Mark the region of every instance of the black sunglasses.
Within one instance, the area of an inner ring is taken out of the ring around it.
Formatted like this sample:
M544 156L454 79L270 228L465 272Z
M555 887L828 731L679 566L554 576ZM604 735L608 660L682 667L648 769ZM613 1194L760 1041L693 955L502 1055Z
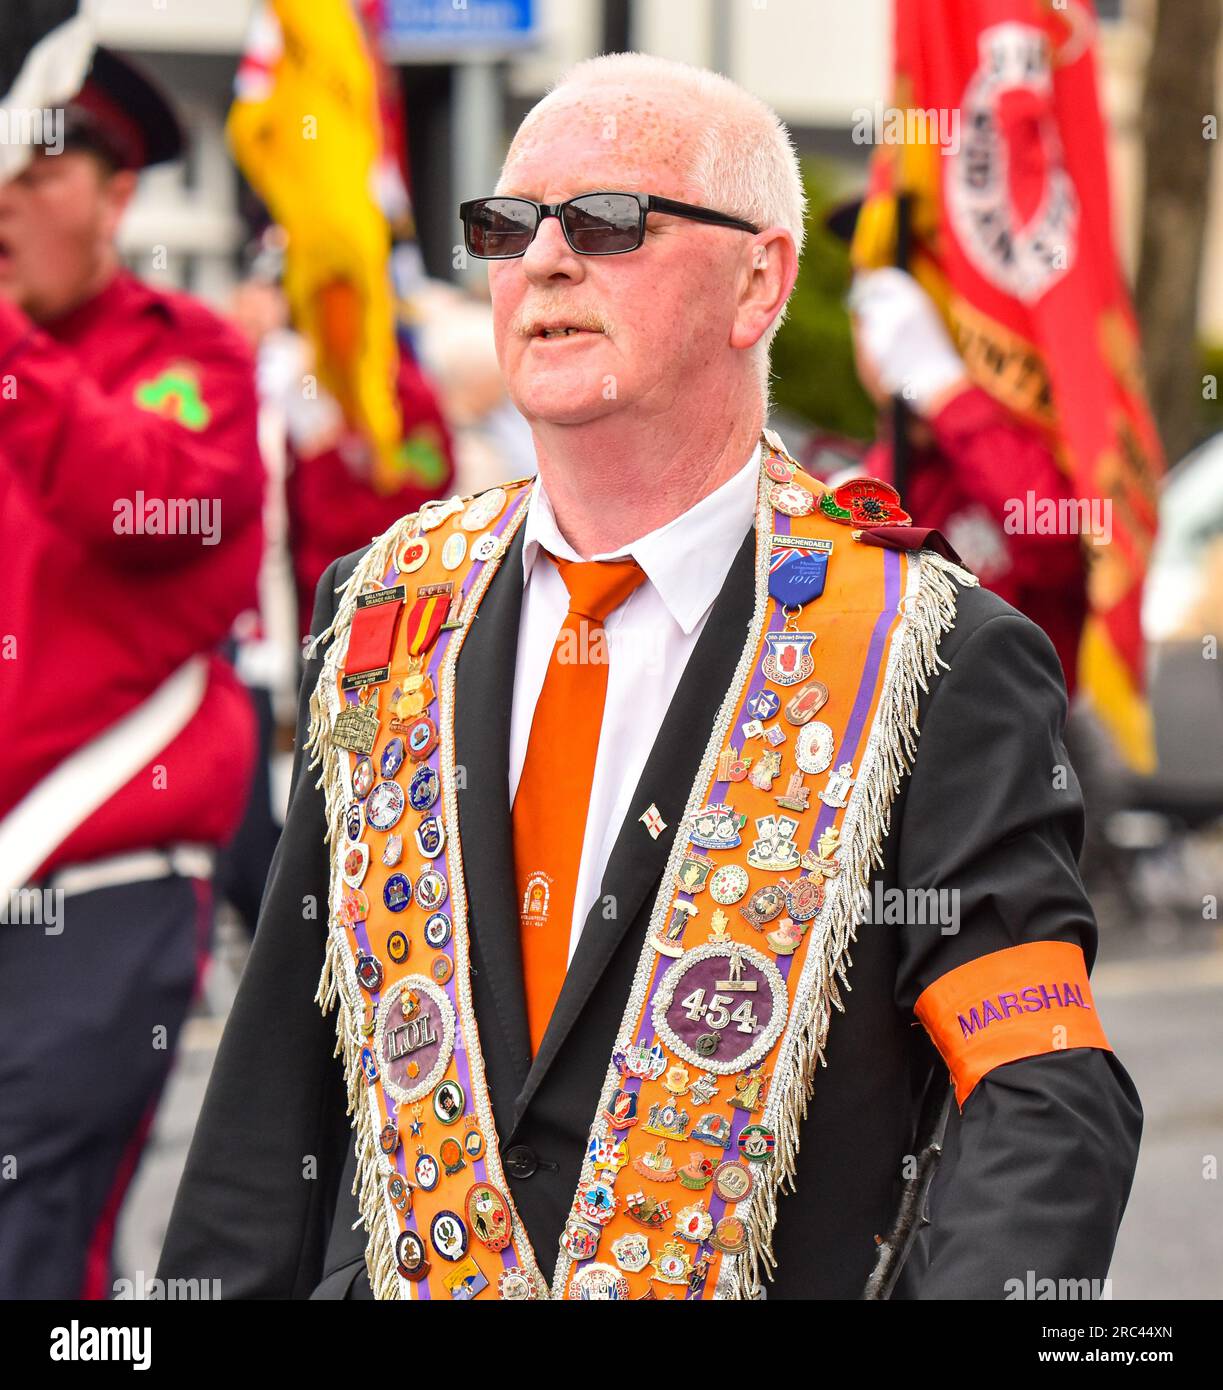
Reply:
M467 201L460 205L467 253L480 259L509 259L524 255L545 217L558 217L568 246L575 252L584 255L612 255L633 251L643 245L647 214L652 211L755 233L761 230L751 223L710 209L646 194L602 191L583 194L558 204L542 204L525 198L494 196Z

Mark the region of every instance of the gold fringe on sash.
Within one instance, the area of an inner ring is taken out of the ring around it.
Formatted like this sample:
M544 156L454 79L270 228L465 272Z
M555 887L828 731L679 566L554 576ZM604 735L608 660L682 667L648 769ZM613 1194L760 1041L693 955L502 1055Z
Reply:
M347 1000L360 996L354 977L350 990L341 989L339 972L353 970L340 933L334 929L334 915L340 899L340 874L334 850L329 857L328 927L323 964L315 999L324 1014L337 1005L337 1040L334 1055L341 1056L347 1088L347 1109L355 1133L356 1173L352 1193L358 1200L360 1219L368 1235L365 1256L372 1292L376 1299L400 1299L401 1291L388 1220L381 1218L380 1206L386 1199L376 1160L379 1150L359 1057L364 1045ZM338 749L331 742L332 713L328 696L336 691L357 598L367 582L381 582L400 546L410 537L417 516L411 513L374 541L346 583L336 591L341 595L332 623L312 640L305 655L311 660L323 644L334 637L309 703L310 721L304 750L311 755L308 770L323 765L316 786L324 791L326 810L325 844L332 848L342 841L346 795Z

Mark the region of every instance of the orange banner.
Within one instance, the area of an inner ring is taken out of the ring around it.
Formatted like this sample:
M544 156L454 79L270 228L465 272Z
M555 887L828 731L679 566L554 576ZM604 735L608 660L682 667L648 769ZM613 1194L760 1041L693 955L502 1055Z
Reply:
M879 123L870 192L855 235L854 260L862 268L896 263L896 195L909 195L911 248L908 266L943 309L972 379L1046 437L1082 501L1098 499L1109 508L1109 541L1088 545L1090 614L1079 657L1081 683L1130 765L1144 771L1153 765L1140 619L1142 585L1157 523L1156 486L1165 466L1141 382L1137 331L1113 242L1104 127L1100 114L1094 58L1096 20L1089 0L906 0L895 8L894 104Z

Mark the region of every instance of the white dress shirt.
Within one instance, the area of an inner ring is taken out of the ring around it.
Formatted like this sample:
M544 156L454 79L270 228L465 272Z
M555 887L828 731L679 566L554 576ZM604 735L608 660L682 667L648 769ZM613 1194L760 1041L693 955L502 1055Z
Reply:
M609 659L607 691L585 831L569 944L572 958L587 915L600 890L604 871L626 814L638 818L648 807L629 804L681 677L733 561L754 519L760 450L758 445L739 472L677 519L614 552L590 557L598 561L633 557L647 578L604 622ZM509 747L509 794L512 807L524 763L534 712L560 628L568 612L568 591L558 570L541 551L572 561L581 559L560 533L541 479L536 480L524 523L523 574L525 585L517 651Z

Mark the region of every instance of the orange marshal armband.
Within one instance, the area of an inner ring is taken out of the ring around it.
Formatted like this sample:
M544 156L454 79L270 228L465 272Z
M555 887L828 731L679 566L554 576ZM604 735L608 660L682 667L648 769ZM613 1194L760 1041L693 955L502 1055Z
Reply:
M1112 1051L1096 1013L1082 948L1062 941L1033 942L987 954L952 970L931 984L918 998L914 1010L951 1072L960 1107L984 1075L1007 1062L1055 1051L1087 1047Z

